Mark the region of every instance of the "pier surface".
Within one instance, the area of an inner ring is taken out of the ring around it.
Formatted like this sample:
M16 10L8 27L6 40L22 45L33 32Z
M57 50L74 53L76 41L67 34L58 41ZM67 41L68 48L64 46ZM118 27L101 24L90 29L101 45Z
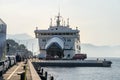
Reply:
M1 79L0 80L21 80L21 75L20 74L24 72L25 72L23 65L24 66L25 66L25 62L20 62L18 63L9 69L8 70L4 75L3 73L3 78ZM33 66L34 65L32 65L30 60L29 59L26 65L26 80L41 80L39 76L35 70Z
M41 80L43 79L40 77L44 77L41 75L41 71L39 71L39 67L46 67L48 66L55 67L53 66L58 67L110 67L112 63L110 62L112 61L97 60L82 60L84 61L78 60L43 60L36 59L32 60L28 60L26 64L24 63L26 62L20 62L16 64L12 67L4 74L2 79L0 77L0 80ZM21 75L19 75L23 73L25 73L25 78L27 79L21 79ZM36 64L37 68L35 68L35 64ZM33 65L34 63L34 67ZM25 66L27 67L24 67Z

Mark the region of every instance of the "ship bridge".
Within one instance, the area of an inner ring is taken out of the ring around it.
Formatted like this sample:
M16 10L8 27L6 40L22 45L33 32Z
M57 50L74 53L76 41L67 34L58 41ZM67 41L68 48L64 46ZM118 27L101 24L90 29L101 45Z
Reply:
M49 55L53 57L58 56L56 57L62 58L64 56L63 51L64 47L64 43L63 40L57 37L54 37L49 40L48 41L45 47L45 48L47 55Z

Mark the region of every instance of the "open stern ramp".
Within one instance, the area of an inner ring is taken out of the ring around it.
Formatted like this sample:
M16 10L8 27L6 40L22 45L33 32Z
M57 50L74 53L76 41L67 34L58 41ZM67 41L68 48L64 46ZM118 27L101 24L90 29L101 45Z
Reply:
M64 56L63 52L64 48L64 44L63 40L58 37L54 37L49 40L48 41L45 47L45 49L47 53L47 55L53 56L51 57L58 56L60 58L62 58L63 54Z

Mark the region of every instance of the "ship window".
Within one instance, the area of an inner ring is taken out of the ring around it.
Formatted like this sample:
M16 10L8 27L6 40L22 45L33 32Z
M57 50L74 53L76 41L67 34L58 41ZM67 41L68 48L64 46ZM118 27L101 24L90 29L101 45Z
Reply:
M76 33L73 34L76 35Z
M70 40L72 39L67 39L68 42L72 41Z
M55 29L58 30L58 28Z
M43 34L46 35L46 33Z
M66 35L69 35L69 33L66 33Z
M50 35L50 33L47 34Z
M61 35L61 33L58 33L58 35Z
M70 33L70 35L73 35L73 33Z
M62 34L65 35L65 33Z
M46 42L46 40L44 39L41 40L44 42Z
M55 30L53 28L50 30Z

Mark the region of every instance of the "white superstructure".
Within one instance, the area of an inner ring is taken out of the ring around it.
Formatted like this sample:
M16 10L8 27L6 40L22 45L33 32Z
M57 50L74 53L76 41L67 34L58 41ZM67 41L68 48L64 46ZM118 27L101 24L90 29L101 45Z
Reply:
M76 28L74 31L73 29L69 27L69 20L68 18L67 25L64 24L61 25L60 22L61 24L61 20L62 22L63 23L63 21L60 19L62 18L59 13L58 16L56 18L56 25L54 26L52 26L52 21L51 19L51 24L49 28L47 29L49 30L40 30L36 29L35 32L36 38L38 38L39 44L40 54L50 55L54 57L55 56L57 56L61 58L69 58L67 57L72 58L75 54L79 54L81 52L80 41L80 37L79 33L80 31Z

